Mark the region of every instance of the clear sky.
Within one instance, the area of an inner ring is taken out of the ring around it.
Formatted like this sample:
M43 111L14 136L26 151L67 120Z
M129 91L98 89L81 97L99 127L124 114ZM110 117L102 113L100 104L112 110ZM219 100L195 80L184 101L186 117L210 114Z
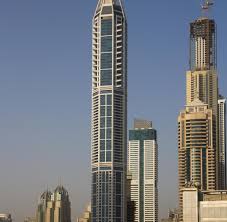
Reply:
M34 216L38 197L48 187L53 190L60 181L69 191L72 204L72 220L81 212L89 200L90 190L90 136L91 82L91 22L97 0L0 0L0 7L0 181L0 212L11 212L15 222L22 222L25 216ZM200 15L200 0L124 0L128 19L128 43L129 111L128 120L131 127L134 116L154 121L154 126L158 131L159 140L160 192L160 212L162 217L166 215L169 207L175 207L177 203L177 115L184 106L185 102L185 73L188 68L189 42L189 23ZM227 43L227 0L216 0L216 5L212 12L218 24L218 65L221 93L227 96Z

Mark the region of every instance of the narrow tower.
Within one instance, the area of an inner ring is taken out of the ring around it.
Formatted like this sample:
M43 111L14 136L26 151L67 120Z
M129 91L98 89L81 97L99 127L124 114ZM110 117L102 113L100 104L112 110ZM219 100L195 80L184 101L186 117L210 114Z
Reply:
M218 102L219 118L219 178L221 178L220 183L219 181L220 187L219 189L223 190L227 189L226 182L226 99L222 96L220 94Z
M157 134L156 130L152 128L152 122L148 121L135 120L134 129L129 131L128 159L128 169L132 176L131 185L131 199L135 204L135 218L134 222L157 222L158 220L158 155Z
M126 222L126 199L125 195L126 177L126 169L127 161L126 157L127 147L127 24L123 6L121 0L99 0L93 20L93 33L92 56L92 145L92 153L91 157L92 173L92 222L101 222L105 221L112 222Z

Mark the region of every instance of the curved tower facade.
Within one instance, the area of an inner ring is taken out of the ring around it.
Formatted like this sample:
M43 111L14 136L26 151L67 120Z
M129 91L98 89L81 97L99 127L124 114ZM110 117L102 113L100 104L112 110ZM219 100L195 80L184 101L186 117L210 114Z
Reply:
M125 15L121 0L99 0L93 20L92 66L92 145L91 163L92 165L92 222L124 222L126 218L126 201L125 196L126 174L126 169L127 161L126 157L127 147L127 24Z

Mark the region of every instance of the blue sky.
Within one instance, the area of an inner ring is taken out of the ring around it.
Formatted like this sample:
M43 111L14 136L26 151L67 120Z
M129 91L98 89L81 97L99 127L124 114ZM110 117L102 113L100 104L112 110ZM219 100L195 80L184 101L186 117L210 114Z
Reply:
M11 212L16 222L23 221L25 216L34 216L38 197L47 187L54 189L60 181L68 190L71 196L73 221L89 200L90 190L90 126L91 62L91 21L96 4L96 0L91 1L79 0L11 0L0 1L0 151L1 155L0 168L0 212ZM128 44L129 110L128 119L130 127L134 117L146 118L153 121L154 126L158 131L159 140L160 202L160 212L162 217L166 215L168 208L176 206L177 178L177 116L185 103L185 73L188 68L189 42L189 23L200 15L200 0L149 1L145 0L134 1L124 0L128 19ZM227 16L226 12L227 6L227 0L218 0L211 13L214 17L218 25L218 64L220 87L222 94L227 96L226 60L227 56L227 30L226 26Z

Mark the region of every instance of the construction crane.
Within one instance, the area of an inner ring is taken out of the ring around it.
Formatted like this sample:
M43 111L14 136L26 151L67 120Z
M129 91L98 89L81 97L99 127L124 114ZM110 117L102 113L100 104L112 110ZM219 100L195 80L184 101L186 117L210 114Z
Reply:
M209 13L210 9L214 4L213 0L204 0L204 2L201 6L203 16L209 17Z
M211 8L214 4L215 3L211 0L206 0L203 2L205 3L201 5L203 11L204 10L206 11L210 9L210 6Z

